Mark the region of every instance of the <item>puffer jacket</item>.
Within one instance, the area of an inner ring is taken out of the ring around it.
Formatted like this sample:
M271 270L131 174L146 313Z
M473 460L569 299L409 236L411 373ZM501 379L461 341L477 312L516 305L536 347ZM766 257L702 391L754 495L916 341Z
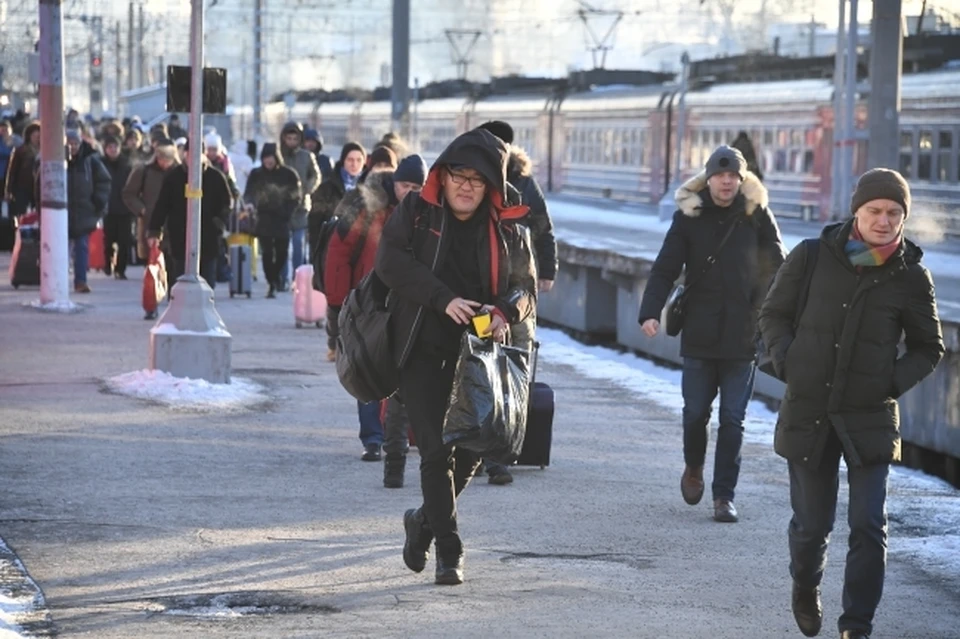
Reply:
M686 358L748 360L756 357L756 324L757 314L775 273L783 262L785 251L775 219L768 207L767 190L753 174L748 173L734 202L728 207L718 207L711 200L704 173L692 178L677 191L676 198L679 208L667 233L644 290L639 316L640 324L649 319L659 319L674 284L683 270L686 282L700 274L731 224L738 224L713 266L689 292L684 325L681 335L681 354Z
M446 308L456 296L436 274L437 266L444 264L450 244L447 228L452 215L442 203L441 168L449 164L471 164L472 159L479 157L477 168L493 186L488 188L489 210L489 258L481 269L487 276L482 284L490 297L476 301L493 305L509 324L516 324L530 316L536 305L536 273L528 229L517 222L527 214L527 207L505 207L507 152L503 142L485 130L476 129L460 136L451 143L432 167L425 186L419 194L410 193L392 213L384 228L375 263L376 276L392 290L387 304L391 312L391 347L398 366L403 368L417 342L425 313L432 313L444 322Z
M68 234L70 239L80 238L92 232L105 214L110 200L111 188L111 179L110 174L93 148L84 141L76 155L68 161L67 170L68 202Z
M130 217L131 212L124 202L122 194L131 171L130 164L125 155L119 154L116 160L110 160L107 156L102 159L104 165L111 177L111 185L109 202L106 215L115 216Z
M284 164L297 172L301 185L302 201L291 221L291 230L299 230L307 228L308 222L307 217L312 208L312 198L313 194L321 183L322 178L314 155L303 147L303 127L297 123L289 122L282 129L278 146L281 150ZM287 133L297 133L300 137L300 145L295 149L287 148L283 140Z
M760 330L778 375L787 385L775 432L775 451L792 462L818 467L831 430L836 432L851 466L887 463L900 460L899 408L896 400L933 371L945 352L931 273L921 264L922 250L907 239L885 265L856 270L844 251L855 221L827 226L822 232L806 303L797 322L797 301L802 295L808 247L802 243L789 254L764 301L759 319ZM900 354L901 335L905 335L905 353Z
M557 248L552 221L550 217L544 195L533 174L533 165L528 155L522 148L512 145L507 145L510 153L507 171L508 182L520 193L521 203L529 208L529 213L522 222L527 225L531 232L539 279L555 281L558 265Z
M166 171L157 164L155 158L146 163L135 164L122 190L122 197L125 204L136 218L137 251L139 259L147 259L148 253L147 237L150 219L159 197L166 174L178 166L179 161Z
M317 190L313 197L311 210L308 219L308 237L311 248L311 256L315 251L317 242L323 226L334 214L346 192L345 186L341 174L342 165L338 162L330 179L323 182Z

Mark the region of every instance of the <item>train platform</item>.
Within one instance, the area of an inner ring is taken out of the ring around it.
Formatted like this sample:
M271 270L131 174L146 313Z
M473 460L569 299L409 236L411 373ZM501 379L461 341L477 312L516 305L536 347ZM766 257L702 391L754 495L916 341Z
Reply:
M466 584L453 588L432 585L432 564L419 576L403 567L401 514L420 502L416 452L412 450L402 490L383 489L381 465L361 462L355 402L340 388L333 365L325 362L322 331L294 328L290 293L267 301L262 282L255 285L253 299L230 299L222 284L216 290L217 307L233 337L233 375L259 390L247 403L191 408L115 394L107 380L146 368L149 327L139 307L141 269L130 268L128 282L91 275L92 294L72 298L86 306L78 315L47 314L26 307L38 291L0 286L0 479L3 485L0 535L14 554L0 552L0 629L10 635L113 638L188 637L597 637L688 638L801 637L791 616L786 537L789 508L786 464L771 451L773 415L759 401L751 404L738 498L740 524L715 524L710 505L686 506L678 491L682 463L677 374L629 354L579 344L558 331L544 330L540 377L558 393L553 459L548 469L516 469L512 486L492 486L479 477L460 500L461 529L466 545ZM956 612L960 597L960 492L937 480L897 468L891 480L889 573L874 637L904 639L956 638ZM836 635L846 538L844 489L824 588L825 636ZM27 577L43 591L35 610L13 610Z
M622 202L591 197L561 194L551 194L548 199L549 209L555 226L557 239L577 247L607 250L630 257L655 259L670 223L659 219L657 205ZM918 243L924 251L923 263L929 268L934 276L941 315L945 318L960 320L960 239L945 235L925 219L908 220L907 236ZM808 222L787 218L778 218L785 245L790 249L805 238L818 236L823 225L818 222Z

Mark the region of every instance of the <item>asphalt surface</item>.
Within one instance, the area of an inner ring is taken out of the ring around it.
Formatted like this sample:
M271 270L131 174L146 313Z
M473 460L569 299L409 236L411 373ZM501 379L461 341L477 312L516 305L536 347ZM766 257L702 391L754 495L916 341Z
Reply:
M381 465L361 462L355 404L339 386L333 366L324 361L322 331L294 328L289 293L267 301L260 283L252 300L229 300L218 286L218 308L233 335L233 373L267 386L272 401L239 414L181 412L103 391L102 378L146 367L149 323L141 320L139 269L131 269L128 283L92 276L83 314L46 314L22 307L38 293L0 285L0 533L44 591L56 632L63 637L131 638L174 637L599 637L688 638L801 637L790 614L785 530L789 511L786 466L767 446L747 444L737 502L743 519L736 525L713 523L707 501L696 507L685 506L677 490L682 463L679 423L674 414L615 384L591 379L558 362L544 358L539 377L558 393L553 465L547 469L517 469L515 484L498 488L481 479L469 487L460 502L461 529L467 549L465 585L442 588L432 585L432 565L416 576L403 567L401 514L419 503L415 452L408 464L404 489L383 489ZM875 638L956 639L960 591L892 553ZM840 606L846 492L842 491L835 545L823 587L826 615L824 636L831 636ZM176 616L168 611L213 606L220 616ZM265 614L229 616L231 606Z

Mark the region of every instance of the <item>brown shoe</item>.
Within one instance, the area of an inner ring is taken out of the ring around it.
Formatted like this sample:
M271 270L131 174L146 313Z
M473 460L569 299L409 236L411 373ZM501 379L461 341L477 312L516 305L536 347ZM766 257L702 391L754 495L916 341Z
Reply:
M91 289L88 284L84 283L82 284L75 284L74 289L75 293L91 293Z
M686 503L690 505L696 505L701 501L704 491L703 470L702 466L696 467L686 466L682 476L680 485L683 498Z
M327 361L334 362L336 361L336 350L332 349L329 349L327 355Z
M732 501L725 499L714 499L714 507L715 511L714 516L715 521L723 523L736 523L738 520L738 513Z

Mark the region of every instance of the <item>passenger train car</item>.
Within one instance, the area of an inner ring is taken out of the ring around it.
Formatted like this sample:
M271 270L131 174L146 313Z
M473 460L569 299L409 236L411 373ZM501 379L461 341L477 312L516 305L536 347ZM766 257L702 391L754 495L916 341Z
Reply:
M545 189L645 202L657 202L671 184L675 154L678 98L675 85L624 86L620 85L561 95L545 93L430 99L411 105L410 129L403 136L431 163L454 136L493 118L509 121L516 131L515 143L524 147L534 160L538 178ZM682 154L682 174L695 173L715 146L732 141L741 129L751 136L777 215L820 220L830 219L831 168L834 129L832 82L824 79L722 84L693 89L685 95L686 126ZM912 182L915 212L947 221L950 233L960 234L960 174L960 72L958 68L903 76L899 170ZM355 139L370 147L390 128L390 104L385 101L298 103L289 109L279 102L266 107L265 134L273 138L289 118L319 129L333 153L346 141ZM252 121L238 108L229 119L233 137L250 137ZM865 92L870 89L863 83L855 115L858 130L866 127ZM855 175L866 169L866 141L861 139L855 146Z

